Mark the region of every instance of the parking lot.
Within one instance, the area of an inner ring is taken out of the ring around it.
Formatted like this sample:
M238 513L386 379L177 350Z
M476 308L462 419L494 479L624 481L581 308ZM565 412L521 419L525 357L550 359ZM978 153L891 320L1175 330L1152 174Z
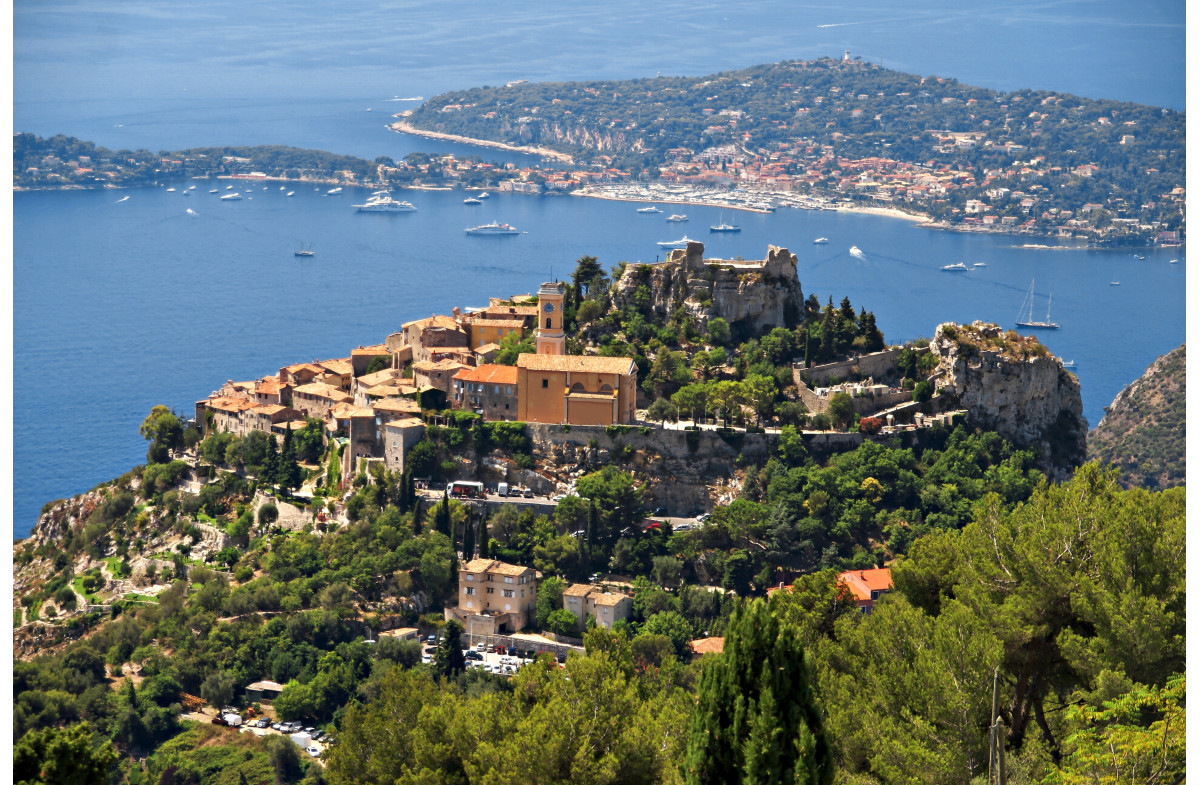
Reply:
M489 647L484 644L479 644L463 651L469 669L483 669L489 672L504 676L512 676L523 666L533 662L533 658L516 654L500 653L495 646ZM437 648L437 644L425 641L422 662L426 664L431 663Z

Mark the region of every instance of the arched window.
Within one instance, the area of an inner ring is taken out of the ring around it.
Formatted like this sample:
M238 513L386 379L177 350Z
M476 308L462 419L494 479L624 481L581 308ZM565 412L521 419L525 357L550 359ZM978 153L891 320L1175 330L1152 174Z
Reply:
M613 389L610 385L606 384L602 384L599 389L600 394L610 395L613 393Z
M550 329L552 325L551 324L551 319L548 317L546 320L545 328Z
M585 393L586 391L585 387L579 382L574 382L569 390L573 393Z

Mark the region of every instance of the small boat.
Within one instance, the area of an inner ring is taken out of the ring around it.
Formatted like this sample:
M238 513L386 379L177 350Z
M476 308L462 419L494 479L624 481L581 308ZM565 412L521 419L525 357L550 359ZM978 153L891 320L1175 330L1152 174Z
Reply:
M184 190L182 193L182 195L186 197L189 196L190 196L190 191Z
M195 185L191 185L187 190L187 191L191 191L195 190L197 186Z
M325 195L340 195L343 191L342 187L336 187L327 191Z
M1168 262L1171 264L1175 264L1179 262L1179 259L1173 259Z
M681 249L686 248L687 244L693 241L685 236L678 240L674 241L657 242L658 247L672 249Z
M967 267L965 263L960 262L955 264L946 265L939 268L943 271L956 272L968 271L970 268Z
M477 198L473 197L469 197L465 199L464 198L463 203L469 205L480 205L484 202Z
M208 192L211 194L214 194L219 192L219 190L217 189L212 189Z
M171 193L172 192L176 192L176 189L173 187L167 189L167 192Z
M980 267L986 267L987 265L986 263L982 262L977 262L973 264L973 267L979 268Z
M286 194L287 197L291 197L294 196L295 191L288 191Z
M465 229L467 234L472 235L489 235L493 236L512 235L520 234L519 230L506 223L491 222L491 223Z
M812 244L826 244L830 241L825 237L819 237L814 240Z
M1031 280L1031 288L1023 304L1020 312L1016 321L1017 326L1039 329L1059 329L1060 325L1050 321L1050 302L1048 300L1047 313L1045 321L1034 321L1032 311L1035 297L1034 292L1034 282Z
M475 198L483 200L490 198L490 194L487 192L480 192Z
M735 233L741 231L741 227L724 223L710 226L710 232L719 233Z
M1077 366L1075 360L1065 361L1061 364L1063 368L1069 370L1075 370Z
M864 258L865 254L856 246L852 246L849 250L850 255L860 258Z
M674 214L669 216L666 220L668 222L687 222L688 220L687 216L683 214Z
M227 201L241 200L244 198L237 192L232 192L234 193L224 195L220 197L220 200Z
M187 208L186 210L186 214L194 216L198 214L193 210L191 208Z
M663 211L653 206L648 206L650 207L638 208L636 212L645 214L658 213Z
M306 247L302 241L298 250L294 251L294 256L301 257L311 257L315 256L315 252L310 247Z
M282 191L286 190L285 189L285 186L280 186L279 190Z
M130 199L131 198L128 194L115 202L116 203L121 203L126 201Z
M228 191L233 189L233 186L231 185L227 185L225 189L226 190Z

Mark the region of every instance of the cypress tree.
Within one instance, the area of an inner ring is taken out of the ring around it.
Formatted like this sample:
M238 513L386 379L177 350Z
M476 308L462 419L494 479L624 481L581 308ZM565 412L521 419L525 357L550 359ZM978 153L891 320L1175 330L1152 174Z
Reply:
M757 600L735 611L727 628L723 653L707 661L700 679L698 702L692 717L683 774L688 785L715 783L776 783L783 785L830 785L834 772L831 754L813 698L799 629L779 620L764 601Z
M422 529L422 497L418 496L414 499L413 510L413 532L414 536L420 536Z
M268 435L267 451L260 469L258 479L261 484L269 485L273 485L277 482L279 470L280 457L277 443L274 435Z
M478 536L478 558L483 559L490 558L490 539L488 529L488 522L489 512L486 507L480 525L480 530Z
M448 489L445 489L442 501L435 515L435 529L441 532L451 538L453 543L453 533L451 529L452 524L449 504Z
M411 478L407 467L401 475L397 490L397 497L395 501L398 510L402 514L408 511L410 507L411 501L409 494L409 485Z
M462 543L462 557L464 562L468 562L473 558L474 552L474 522L473 518L469 518L464 525L464 529Z

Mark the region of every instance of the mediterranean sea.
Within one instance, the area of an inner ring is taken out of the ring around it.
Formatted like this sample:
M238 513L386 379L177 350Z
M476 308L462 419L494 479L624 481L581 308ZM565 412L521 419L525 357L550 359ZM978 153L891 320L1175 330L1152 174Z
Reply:
M937 233L886 217L784 210L767 216L688 207L689 224L634 213L636 205L578 198L495 195L481 207L463 206L461 192L403 192L419 212L399 215L357 215L349 205L366 195L349 188L340 198L298 187L290 200L271 183L240 202L219 202L205 182L188 198L163 186L119 191L16 193L13 198L13 537L27 536L44 502L86 490L145 460L137 425L157 402L185 412L225 380L259 377L297 360L344 356L357 345L377 342L409 319L486 302L488 296L532 291L545 278L567 276L579 255L597 255L605 266L661 255L655 243L688 234L706 242L708 255L761 258L770 243L796 251L803 291L873 309L889 341L929 335L939 321L984 319L1010 326L1034 278L1040 309L1053 294L1052 317L1063 329L1040 336L1060 357L1077 362L1087 418L1093 427L1110 399L1155 358L1184 341L1183 249L1144 251L1144 261L1122 251L1043 251L1013 248L1013 238ZM13 131L71 135L114 149L176 150L194 146L284 144L374 158L427 150L528 164L531 157L393 134L383 127L391 115L441 91L519 80L627 79L657 74L697 75L786 59L859 56L894 69L1004 90L1034 88L1185 109L1185 4L1085 0L994 5L883 0L867 4L615 0L591 6L545 2L360 2L334 12L316 1L180 4L149 0L123 5L18 0L13 7ZM495 219L512 223L528 234L507 238L466 237L463 228ZM710 235L706 227L726 219L742 225L740 235ZM959 261L986 265L958 275L937 269ZM292 257L302 240L318 252L311 260Z
M684 234L704 242L708 257L762 259L771 243L795 251L803 292L873 310L890 342L930 335L940 321L987 320L1011 327L1035 278L1038 317L1048 305L1062 329L1037 336L1058 356L1077 363L1086 416L1093 427L1118 390L1136 378L1153 359L1184 342L1185 270L1182 249L1103 251L1022 249L1011 237L947 233L919 228L902 219L782 208L771 215L669 205L662 214L638 214L636 204L567 196L541 197L498 193L478 206L463 205L463 191L402 191L419 210L402 214L363 214L352 209L369 192L348 187L341 196L324 196L325 189L288 183L289 199L278 183L238 184L243 201L219 201L227 181L182 181L154 188L96 191L26 192L14 194L14 537L26 537L45 501L79 493L144 461L145 445L137 428L152 406L163 403L185 414L225 381L258 378L292 362L347 356L353 347L380 342L407 320L487 303L487 297L532 292L544 279L568 277L578 256L596 255L607 270L621 261L654 261L664 253L656 244ZM511 223L525 233L512 237L467 236L464 228L494 220ZM712 234L707 226L727 221L743 227L738 234ZM974 268L968 273L942 272L939 267L961 261ZM312 259L292 256L302 241L317 251ZM687 212L689 223L666 223L669 212Z

